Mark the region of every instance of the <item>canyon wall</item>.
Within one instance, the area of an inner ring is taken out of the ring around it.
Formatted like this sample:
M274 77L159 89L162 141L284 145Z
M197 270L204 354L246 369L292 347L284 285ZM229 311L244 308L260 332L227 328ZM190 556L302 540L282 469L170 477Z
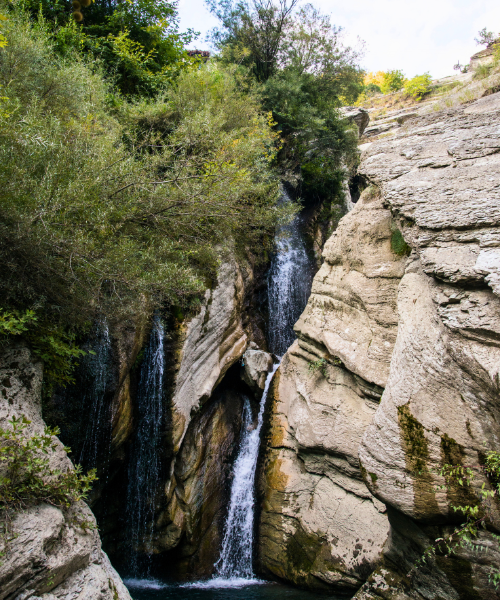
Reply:
M274 380L260 473L259 560L263 571L304 586L354 592L368 578L355 597L360 600L419 598L469 599L498 597L487 577L489 567L499 564L499 548L494 536L500 529L498 507L494 507L479 540L486 552L479 554L465 548L450 556L438 556L408 576L421 554L434 540L452 532L461 519L451 505L472 500L474 489L461 494L457 486L447 486L439 473L444 464L471 466L475 472L473 487L490 486L481 467L487 450L499 450L500 292L500 94L493 94L464 107L418 116L398 125L391 133L361 146L362 158L359 173L367 187L353 210L344 218L324 248L324 264L316 276L308 305L296 326L298 340L286 354Z

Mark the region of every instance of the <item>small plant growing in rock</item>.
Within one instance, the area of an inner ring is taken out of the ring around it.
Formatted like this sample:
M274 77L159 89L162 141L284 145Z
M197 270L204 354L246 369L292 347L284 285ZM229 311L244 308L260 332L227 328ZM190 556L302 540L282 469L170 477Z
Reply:
M309 363L308 371L313 374L319 371L325 378L328 375L327 368L329 361L324 357ZM330 361L335 365L340 365L341 361L337 358L333 357Z
M10 428L0 430L0 525L3 529L4 537L8 532L8 525L15 512L40 503L46 503L65 509L75 502L86 497L96 476L95 468L84 475L80 465L66 471L51 468L48 454L59 447L54 438L59 432L58 428L46 428L42 434L26 435L26 428L31 422L24 416L19 418L13 417L9 422ZM69 448L64 449L69 453Z
M448 556L456 552L459 548L466 548L476 552L487 551L485 547L478 542L479 531L486 528L491 517L493 508L500 498L500 452L490 451L486 456L484 463L481 468L486 475L490 485L484 483L479 490L473 488L474 469L460 464L445 464L437 473L445 479L445 485L440 487L452 491L458 487L467 492L466 496L475 495L469 502L450 506L454 511L462 514L466 520L450 534L436 539L432 545L427 549L408 575L410 576L429 559L436 555ZM489 581L498 589L500 585L500 568L493 568L488 575ZM500 535L492 534L494 539L500 544Z
M309 372L313 374L318 371L325 377L327 376L327 362L325 358L322 358L310 363L308 368Z
M406 243L400 230L393 224L391 226L392 235L391 233L391 248L394 253L399 256L408 256L411 252L411 247Z

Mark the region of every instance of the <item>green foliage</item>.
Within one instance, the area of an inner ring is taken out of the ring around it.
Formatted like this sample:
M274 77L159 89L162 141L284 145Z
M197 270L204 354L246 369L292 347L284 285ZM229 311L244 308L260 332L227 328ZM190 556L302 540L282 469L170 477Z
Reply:
M26 428L31 422L24 416L20 418L12 418L8 429L0 429L0 519L5 522L11 511L16 511L44 502L60 507L69 507L72 503L84 498L91 488L91 484L96 478L94 469L85 475L81 471L81 466L68 470L54 469L50 466L49 454L59 447L54 438L59 432L57 428L46 428L43 434L27 435Z
M495 34L490 31L489 32L485 26L483 29L478 32L478 38L474 38L477 45L488 45L492 43L496 38Z
M95 0L83 10L84 20L78 25L72 17L72 0L18 0L13 4L25 10L42 26L55 42L55 49L63 55L71 55L75 50L101 63L105 75L116 84L123 94L152 96L160 91L180 73L198 62L187 55L184 46L192 40L194 35L192 29L184 33L179 33L176 1L165 0L129 0L121 2L111 2L107 0Z
M28 325L38 321L34 311L30 310L26 310L23 314L18 311L0 311L0 336L11 335L20 335L28 331Z
M238 86L234 69L211 65L179 75L176 86L155 101L125 102L108 109L108 88L98 73L93 72L75 55L64 57L55 55L46 31L11 13L8 28L9 43L0 61L0 82L8 91L10 116L3 119L0 140L0 290L6 307L21 310L37 306L37 313L58 329L42 328L35 348L45 357L52 355L54 377L65 380L68 376L64 363L78 357L73 337L62 338L59 324L72 329L84 326L100 313L116 318L166 303L183 306L204 289L206 275L215 276L220 258L233 238L242 247L254 244L292 213L276 207L278 183L272 169L276 139L256 97L244 93Z
M303 199L310 201L342 201L342 183L347 171L354 167L357 160L357 135L350 125L339 118L337 109L344 104L354 102L363 88L363 75L358 65L360 53L342 44L342 29L332 25L329 17L308 4L293 12L295 2L276 3L271 0L233 3L229 0L210 0L208 3L213 13L220 19L221 27L213 32L212 39L221 51L221 60L225 63L239 63L259 82L263 107L271 113L283 144L277 157L282 178L288 180Z
M406 243L400 230L393 224L391 226L391 248L394 253L399 256L407 256L411 254L411 247Z
M75 381L72 375L74 369L78 364L78 359L86 354L76 343L76 334L61 327L48 323L42 323L29 332L26 337L34 354L44 363L44 392L48 394L56 387L74 383Z
M384 94L401 90L405 86L406 80L404 74L399 70L391 70L384 73L381 89Z
M476 469L458 464L444 464L438 474L445 479L445 487L449 490L453 490L457 486L462 488L473 498L472 502L462 502L458 505L450 505L454 511L463 515L465 521L452 532L444 537L437 538L433 544L426 550L421 558L412 569L411 574L421 565L437 554L447 556L455 553L460 548L466 548L475 552L487 552L487 547L479 543L478 536L481 529L486 529L497 506L500 495L500 452L491 451L486 454L482 468L489 483L483 483L481 488L473 487ZM492 568L488 574L489 580L497 590L500 586L500 568ZM500 544L500 536L492 534L494 539Z
M242 0L235 2L231 0L206 0L207 5L211 11L220 21L221 27L212 31L212 41L217 48L226 50L230 62L239 62L250 69L257 80L264 82L276 72L278 65L278 59L286 31L291 19L292 12L299 0L283 0L277 4L272 0Z
M489 76L493 68L493 64L480 64L475 68L473 76L474 79L479 80L484 79Z
M383 93L381 87L376 84L372 83L370 83L365 87L364 92L367 96L372 96Z
M423 75L419 75L407 81L406 82L404 88L405 93L419 100L426 94L430 91L431 88L432 78L429 73L424 73Z
M321 358L313 362L310 362L308 368L309 372L314 374L314 373L318 371L325 377L327 376L327 364L328 364L325 358Z
M34 355L44 363L44 380L45 392L49 392L56 386L63 386L69 383L75 383L71 373L77 364L76 360L87 353L77 346L75 340L76 336L73 332L64 330L63 328L44 321L40 322L34 310L27 310L23 313L19 311L4 311L0 310L0 342L5 341L8 336L22 335L29 343Z
M327 367L330 362L335 365L339 365L342 363L338 358L334 357L329 361L324 357L309 363L308 371L313 374L319 371L326 378L328 374Z

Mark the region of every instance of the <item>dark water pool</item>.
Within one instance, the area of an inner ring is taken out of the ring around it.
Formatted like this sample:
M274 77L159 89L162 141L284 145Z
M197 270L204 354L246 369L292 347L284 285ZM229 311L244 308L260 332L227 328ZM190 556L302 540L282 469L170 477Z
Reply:
M345 600L345 597L341 598L335 595L327 594L318 594L285 586L277 583L261 582L256 580L249 586L247 581L232 580L203 582L187 585L170 584L154 580L124 579L133 600Z

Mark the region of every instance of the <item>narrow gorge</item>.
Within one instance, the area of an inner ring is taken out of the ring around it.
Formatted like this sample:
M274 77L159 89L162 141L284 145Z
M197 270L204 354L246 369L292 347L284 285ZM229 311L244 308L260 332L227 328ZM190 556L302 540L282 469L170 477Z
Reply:
M141 308L132 319L100 319L88 325L74 377L66 386L43 387L43 364L24 337L0 346L0 428L22 422L26 435L52 435L46 455L52 469L73 473L74 465L97 470L87 497L63 506L46 501L18 511L0 535L0 600L128 600L217 598L399 600L492 600L500 598L496 577L500 563L500 502L488 457L500 449L500 91L492 84L480 97L446 106L435 102L419 103L374 117L372 112L356 106L341 108L335 115L358 144L357 165L338 165L345 177L333 202L319 197L303 199L292 220L279 222L268 246L240 248L232 238L220 252L215 277L207 274L198 304L151 306L147 294L137 294ZM278 205L290 208L299 197L298 183L283 178ZM474 535L452 546L468 506ZM234 596L214 596L214 590L229 590ZM311 140L306 152L315 153L317 140ZM45 426L60 428L56 438Z

